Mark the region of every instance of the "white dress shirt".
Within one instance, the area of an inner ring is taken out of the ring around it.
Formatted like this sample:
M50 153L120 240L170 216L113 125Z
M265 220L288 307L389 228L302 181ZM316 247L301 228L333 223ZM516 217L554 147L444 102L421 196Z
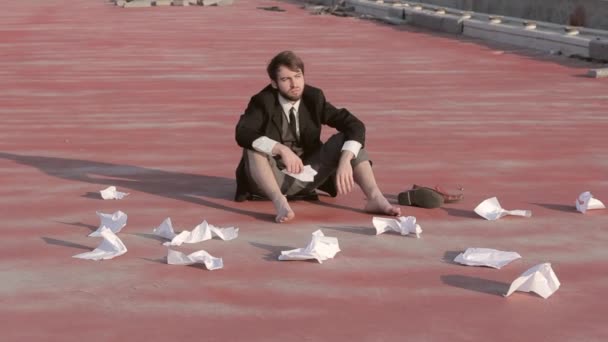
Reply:
M286 119L288 123L290 110L293 106L296 119L296 128L298 137L300 133L299 120L298 121L299 113L300 100L293 102L286 99L279 94L279 101ZM263 136L253 141L252 146L256 151L264 153L273 157L272 150L278 142L265 136ZM362 146L358 141L352 140L347 140L344 144L341 150L346 150L352 152L356 158Z

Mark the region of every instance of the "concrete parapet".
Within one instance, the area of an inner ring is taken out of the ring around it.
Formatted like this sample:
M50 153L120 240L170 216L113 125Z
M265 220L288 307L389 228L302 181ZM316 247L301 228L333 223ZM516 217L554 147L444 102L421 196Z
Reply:
M353 7L356 13L375 17L380 19L383 18L390 17L390 13L393 8L381 2L370 1L360 0L346 0L345 4Z
M506 25L489 21L483 21L472 19L466 19L464 23L463 35L471 37L500 42L518 46L547 51L558 51L567 56L576 55L585 57L589 57L589 45L590 39L574 35L568 35L565 31L561 32L531 29L526 29L522 26Z
M602 68L600 69L593 69L589 70L587 75L590 77L595 78L601 78L608 77L608 68Z
M446 33L459 34L463 33L463 20L461 16L456 16L439 12L433 12L418 10L405 10L406 22L412 25Z
M608 39L595 39L590 41L589 50L589 57L595 59L608 61Z
M445 33L460 34L484 40L500 42L522 47L563 54L567 56L578 56L599 60L608 61L608 31L590 29L582 27L573 27L544 22L536 22L514 17L497 17L482 13L464 11L457 9L424 4L417 2L370 0L344 0L342 5L352 9L356 14L370 16L392 24L407 24ZM334 4L336 0L325 0ZM322 0L308 2L318 2Z
M608 1L604 0L416 0L419 2L432 5L448 7L461 10L487 14L514 17L553 23L563 25L567 25L585 27L597 29L608 30Z

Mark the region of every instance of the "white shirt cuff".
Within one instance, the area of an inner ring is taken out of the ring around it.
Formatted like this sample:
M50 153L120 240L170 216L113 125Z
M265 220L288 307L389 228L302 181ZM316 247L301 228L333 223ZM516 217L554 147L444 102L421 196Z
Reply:
M352 140L348 140L350 141L346 141L343 146L341 151L342 151L346 150L351 152L354 154L354 158L356 158L359 152L362 147L361 143L357 142L359 141Z
M253 141L252 145L253 149L259 152L264 153L270 156L273 156L272 151L274 147L278 142L265 136L263 136Z

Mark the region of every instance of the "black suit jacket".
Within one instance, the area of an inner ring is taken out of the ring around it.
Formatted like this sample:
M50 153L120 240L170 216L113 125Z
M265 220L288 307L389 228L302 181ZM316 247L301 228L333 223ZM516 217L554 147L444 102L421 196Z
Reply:
M345 134L345 140L356 140L364 147L365 141L365 125L346 109L338 109L326 101L324 94L320 89L311 86L305 85L298 111L298 119L300 130L300 143L304 151L302 159L315 152L322 144L320 137L322 125L327 125ZM278 91L269 85L252 97L244 113L240 117L236 127L235 137L238 145L246 149L253 149L252 144L256 139L264 136L282 143L281 134L281 124L284 117L283 110L278 99ZM243 159L241 159L236 171L237 187L235 201L245 201L249 196L249 185L245 172ZM319 187L324 190L335 188L333 176L325 183L329 183Z

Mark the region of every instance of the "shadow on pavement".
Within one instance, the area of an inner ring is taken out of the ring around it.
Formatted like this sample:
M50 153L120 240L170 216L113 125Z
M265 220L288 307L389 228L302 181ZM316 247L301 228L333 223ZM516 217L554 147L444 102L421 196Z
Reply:
M495 281L481 278L461 275L442 275L440 278L444 284L472 291L484 293L493 295L502 296L508 292L510 284Z
M542 207L548 209L558 211L575 213L577 211L574 205L553 204L545 203L534 203L530 202L530 204Z
M457 217L470 218L478 218L480 219L481 217L477 215L474 211L461 209L451 208L442 207L441 209L445 211L448 215Z
M322 226L319 228L337 231L363 235L369 236L373 236L377 234L375 234L375 229L370 227L362 226Z
M274 217L270 215L232 207L210 201L206 198L215 199L232 200L235 188L235 180L222 177L191 174L154 169L128 165L122 165L85 160L38 156L20 155L0 152L0 158L14 161L23 165L34 167L51 176L74 181L100 185L100 188L112 185L122 188L192 203L215 209L227 211L236 214L249 216L262 221L273 221ZM92 197L93 193L89 192L82 197ZM99 198L96 193L95 198Z
M59 221L55 221L55 222L63 224L75 226L80 227L88 228L91 232L96 231L98 227L93 225L87 224L80 222L69 222Z
M442 261L446 263L451 264L463 266L463 265L460 264L453 261L456 257L457 256L463 252L464 251L446 251L444 254Z
M269 253L265 255L263 259L269 261L278 261L278 256L281 255L281 251L291 250L296 248L298 247L286 246L282 246L270 245L262 243L254 242L250 242L251 245L258 248L268 251Z
M47 237L42 237L42 241L43 239L47 244L51 245L55 245L64 247L68 247L86 250L90 250L94 249L94 247L86 246L81 244L73 243L68 241Z

